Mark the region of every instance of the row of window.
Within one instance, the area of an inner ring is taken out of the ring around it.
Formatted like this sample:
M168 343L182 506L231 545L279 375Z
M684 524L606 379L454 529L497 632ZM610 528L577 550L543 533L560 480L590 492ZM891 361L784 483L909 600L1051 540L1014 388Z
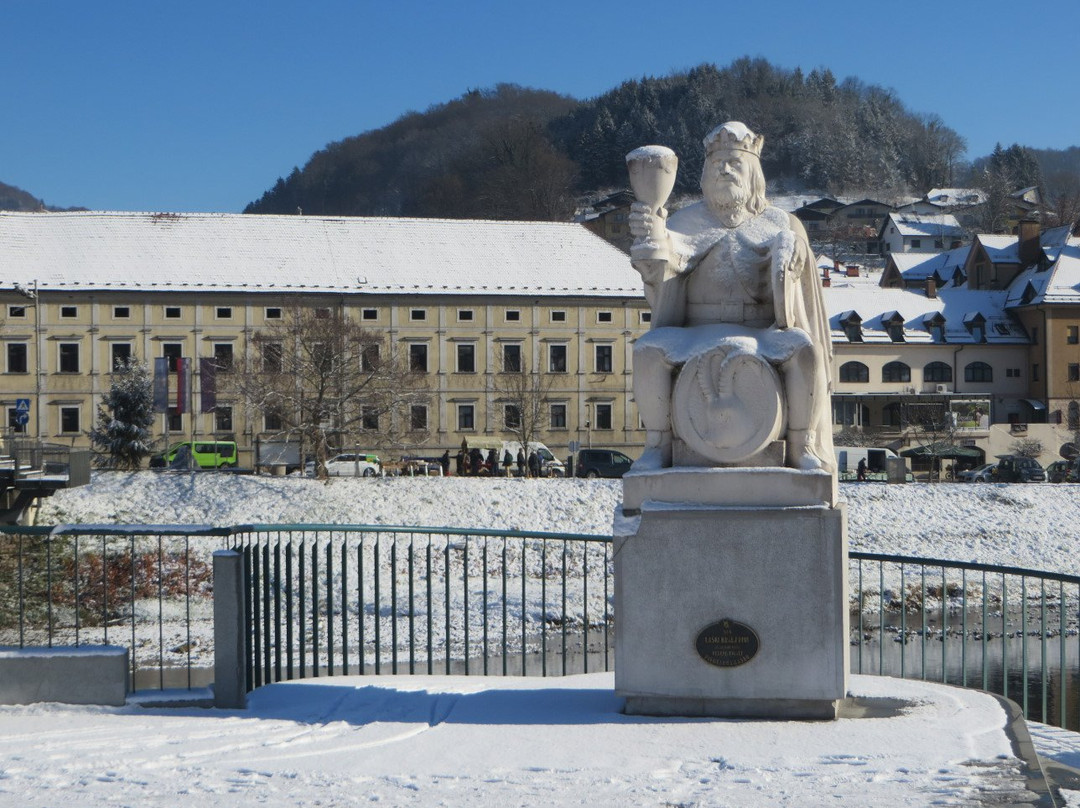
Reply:
M29 345L22 342L7 342L6 347L6 372L13 374L29 372ZM76 374L81 371L81 344L60 342L58 346L57 364L58 372ZM456 348L456 373L475 373L477 369L476 343L457 343ZM568 373L568 344L553 344L548 346L545 369L552 373ZM282 345L278 343L263 343L261 347L262 371L276 373L282 371ZM504 343L501 347L501 369L505 372L519 372L522 368L522 345L518 343ZM593 371L597 373L612 373L614 364L614 344L596 344L593 353ZM427 343L410 343L409 348L409 368L415 372L429 372L429 347ZM218 370L224 372L231 370L234 363L234 345L230 342L214 343L213 356ZM112 342L110 346L110 367L114 368L133 357L131 343ZM162 343L162 356L168 360L169 371L175 372L178 360L183 356L184 343ZM379 362L379 345L368 345L360 356L364 370L373 370Z
M870 383L870 369L862 362L852 361L841 365L839 372L839 382L844 383ZM881 373L881 383L911 383L911 367L897 360L884 364ZM927 383L949 383L953 381L953 371L951 365L936 360L923 367L923 381ZM978 383L993 381L993 369L988 363L976 361L964 366L964 382ZM1006 369L1006 377L1018 377L1020 373L1019 369Z
M112 310L113 320L126 320L132 318L132 308L127 305L113 305ZM216 306L215 311L215 320L228 321L233 319L235 309L231 306ZM60 305L59 316L63 319L77 319L79 315L79 305ZM412 322L426 322L428 317L428 310L424 308L410 308L408 319ZM8 305L8 317L14 319L27 318L27 305ZM281 320L284 315L282 307L263 307L264 318L269 321ZM475 310L471 308L459 308L456 313L458 322L475 322ZM549 321L553 323L567 323L567 309L551 309L549 313ZM181 306L163 306L164 319L182 319L182 311ZM379 308L361 308L360 313L361 321L374 321L379 319ZM596 323L601 324L610 324L614 322L614 312L610 310L596 311ZM517 309L506 309L504 313L504 322L521 322L521 311ZM330 317L332 311L328 306L314 309L316 317ZM647 323L651 320L649 312L640 312L640 322Z

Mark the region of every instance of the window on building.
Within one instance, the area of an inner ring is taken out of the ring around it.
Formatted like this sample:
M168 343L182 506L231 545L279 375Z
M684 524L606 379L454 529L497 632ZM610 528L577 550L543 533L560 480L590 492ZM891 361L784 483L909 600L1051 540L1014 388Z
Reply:
M262 372L276 374L281 373L283 369L283 345L279 342L263 342L260 346L260 350L262 362Z
M114 319L126 319L130 318L130 306L113 306L113 315Z
M505 321L510 322L520 322L520 310L507 310L505 313Z
M28 345L25 343L7 343L7 358L6 373L28 373Z
M567 425L567 405L562 403L552 403L550 409L550 429L566 429Z
M378 319L378 310L374 308L363 308L361 314L361 319L367 321L374 321Z
M319 320L323 320L330 319L331 315L331 309L328 307L316 307L314 310L314 318Z
M66 319L77 318L78 314L78 306L60 306L60 317Z
M516 404L505 404L503 408L503 414L504 428L508 430L515 430L521 427L521 408Z
M885 364L882 369L882 383L889 383L910 382L911 378L910 368L907 364L898 361L894 361Z
M904 326L902 321L890 321L886 326L887 332L891 341L895 343L901 343L905 341L904 334Z
M1080 431L1080 402L1073 400L1068 404L1067 413L1067 423L1069 431Z
M459 309L457 312L457 318L459 322L472 322L474 318L474 313L472 309Z
M227 373L233 371L234 357L234 349L232 343L215 343L213 347L215 364L219 372Z
M610 311L601 311L597 313L597 323L613 323L613 313Z
M60 408L60 432L63 434L76 434L81 431L80 420L80 408L76 406L66 406Z
M279 412L270 411L263 414L263 423L264 431L271 432L278 432L284 430L284 422Z
M965 382L978 383L993 381L993 374L991 366L985 362L977 361L967 365L964 372Z
M651 312L640 312L640 321L642 324L651 323Z
M178 360L183 356L183 343L162 343L162 356L168 359L168 368L169 372L176 372Z
M59 373L80 373L80 343L59 343L58 349L59 361Z
M367 373L373 373L377 371L381 364L381 353L379 343L363 345L361 352L361 371Z
M882 410L883 426L898 428L903 427L903 409L901 404L896 401L885 406Z
M926 365L923 370L923 377L925 382L946 383L952 382L952 370L951 366L944 362L936 361Z
M409 346L409 367L412 372L426 373L428 369L428 346L424 343L411 343Z
M26 318L26 307L21 305L8 305L8 318Z
M182 414L171 411L165 415L168 432L183 432L184 430L183 414Z
M598 430L611 430L613 427L613 405L609 403L597 403L595 406L595 421L594 428Z
M114 343L110 343L110 367L114 370L127 364L130 360L132 356L132 347L130 343Z
M215 407L214 414L215 432L231 432L233 429L233 411L231 406L225 406L219 405Z
M471 431L475 429L475 404L457 404L457 427L459 431Z
M869 383L869 368L861 362L852 361L844 364L840 367L839 374L839 381L843 383Z
M1068 381L1073 382L1080 381L1080 364L1074 363L1070 363L1068 366Z
M164 317L167 319L181 319L181 307L177 306L166 306L164 309Z
M224 306L215 307L215 318L219 320L224 320L231 319L233 315L233 311L232 307Z
M462 373L474 373L476 369L475 360L475 351L476 347L474 343L460 343L456 345L457 361L457 372Z
M508 373L517 373L521 372L522 366L522 345L515 343L502 345L502 371Z
M19 415L18 410L14 407L7 407L7 425L9 432L16 434L24 434L27 430L27 425L19 422Z
M1074 326L1067 326L1066 333L1066 342L1071 345L1080 344L1080 326Z
M427 405L415 404L410 406L410 428L415 431L423 430L427 429L428 418Z
M422 309L411 309L409 316L410 321L417 322L426 321L426 310Z
M566 311L562 310L553 310L550 314L550 322L566 322Z
M607 374L612 372L613 366L613 346L608 344L595 346L595 372Z
M914 249L921 248L921 239L911 239L911 247Z
M366 405L361 407L361 425L363 429L368 430L377 431L380 429L379 422L380 418L378 410L372 406Z
M1006 378L1021 378L1021 373L1019 368L1006 368Z
M929 330L932 340L937 343L945 342L945 331L943 323L931 323L929 326Z
M554 373L567 373L567 346L563 344L549 346L549 372Z
M264 310L264 318L267 320L277 320L282 319L283 315L282 307L266 307Z

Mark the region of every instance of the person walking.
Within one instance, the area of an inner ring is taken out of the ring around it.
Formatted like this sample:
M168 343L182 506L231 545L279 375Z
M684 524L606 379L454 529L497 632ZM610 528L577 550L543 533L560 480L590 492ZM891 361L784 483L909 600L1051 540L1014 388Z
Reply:
M516 462L519 477L525 477L526 461L525 453L523 448L519 448L517 455Z
M857 468L857 482L866 482L867 463L865 458L861 458L858 463Z
M497 476L499 469L499 457L497 451L493 448L488 451L487 462L491 476Z
M448 448L441 457L439 462L441 467L443 476L449 476L450 462L450 456Z
M469 452L471 472L471 476L478 476L480 473L484 462L483 455L480 449L474 446Z
M502 464L505 473L508 478L511 474L511 470L514 464L514 459L509 450L508 449L504 449Z
M538 454L534 451L529 454L528 460L529 476L537 479L540 475L540 460Z

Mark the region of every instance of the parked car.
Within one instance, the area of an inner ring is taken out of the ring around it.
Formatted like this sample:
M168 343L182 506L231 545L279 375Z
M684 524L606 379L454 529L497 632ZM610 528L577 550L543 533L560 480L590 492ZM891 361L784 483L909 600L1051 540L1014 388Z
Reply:
M996 463L988 463L974 468L961 471L956 474L956 480L964 482L989 482L993 481L993 472L996 466Z
M999 456L999 461L993 473L994 482L1045 482L1046 478L1045 470L1034 459L1016 455Z
M1065 482L1070 469L1073 465L1073 461L1061 460L1050 464L1046 469L1047 480L1052 483L1058 483Z
M326 468L329 476L355 476L372 477L381 475L382 471L381 461L375 454L353 453L343 453L326 460ZM309 461L305 467L305 475L310 476L315 476L315 461Z
M630 457L616 450L598 449L580 449L577 455L575 473L576 477L601 478L621 478L630 468L633 461Z
M1075 483L1080 482L1080 458L1072 460L1065 476L1064 482Z

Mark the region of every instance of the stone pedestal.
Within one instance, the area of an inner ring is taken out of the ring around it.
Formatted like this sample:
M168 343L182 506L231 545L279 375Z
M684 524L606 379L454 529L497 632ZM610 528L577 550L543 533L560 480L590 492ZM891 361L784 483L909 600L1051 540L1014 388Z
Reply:
M626 699L627 711L634 714L812 719L832 719L846 693L849 661L846 514L843 505L831 505L830 486L810 475L801 483L779 468L796 504L779 503L773 488L773 503L742 506L660 501L647 495L666 489L663 481L639 479L667 474L627 475L628 490L636 495L636 516L616 514L615 529L616 692ZM690 474L714 476L713 484L736 472L724 469L700 470ZM701 491L727 489L702 483Z

